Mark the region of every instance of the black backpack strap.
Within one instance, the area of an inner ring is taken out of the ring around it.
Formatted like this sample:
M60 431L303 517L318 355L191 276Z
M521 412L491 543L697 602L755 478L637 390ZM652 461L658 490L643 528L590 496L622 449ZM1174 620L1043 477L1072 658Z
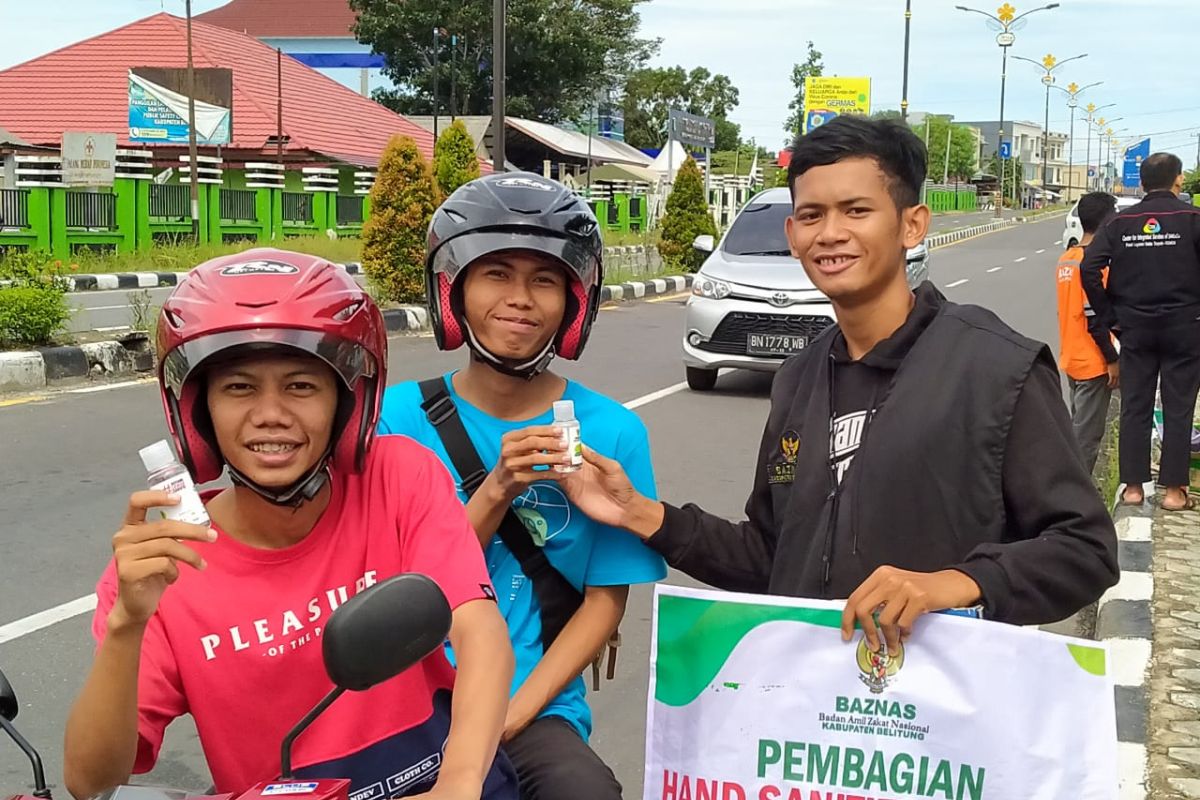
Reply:
M548 561L543 550L535 545L524 524L510 507L500 522L497 532L503 542L518 560L523 572L531 582L540 608L543 650L547 649L581 605L584 596ZM452 463L462 480L463 491L470 497L478 489L488 474L448 392L442 377L421 381L419 386L423 400L421 407L439 435Z

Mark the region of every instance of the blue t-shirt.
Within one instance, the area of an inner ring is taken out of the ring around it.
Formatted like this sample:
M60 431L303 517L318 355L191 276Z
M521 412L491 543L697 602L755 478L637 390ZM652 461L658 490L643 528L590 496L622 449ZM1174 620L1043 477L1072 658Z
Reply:
M581 593L585 586L615 586L654 582L666 577L666 566L662 559L633 535L592 521L568 502L562 490L552 481L535 483L512 504L536 543L544 547L548 560ZM597 452L621 463L636 490L649 497L656 496L646 428L638 417L620 404L570 380L561 399L573 401L583 443ZM516 659L512 693L524 683L543 655L540 617L533 589L515 557L496 534L484 552L501 611L506 620ZM405 382L386 389L378 433L407 435L436 452L454 476L462 501L468 500L461 488L461 479L450 460L438 434L421 409L422 398L417 382ZM552 411L518 422L497 419L468 403L455 392L450 373L443 378L485 469L491 470L498 460L502 436L512 431L552 423ZM544 709L540 716L559 716L572 725L586 741L591 731L591 714L585 699L586 685L581 675Z

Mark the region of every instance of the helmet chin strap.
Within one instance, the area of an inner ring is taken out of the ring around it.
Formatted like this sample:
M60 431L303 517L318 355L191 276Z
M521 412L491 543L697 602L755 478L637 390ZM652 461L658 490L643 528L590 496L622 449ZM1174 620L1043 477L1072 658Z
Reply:
M489 351L480 343L464 318L461 323L466 335L466 341L470 349L481 361L502 374L527 380L531 380L545 371L555 356L553 336L536 356L528 360L521 362L497 356Z
M297 508L305 502L313 500L329 480L327 467L329 451L295 482L281 489L274 489L263 486L253 481L226 461L226 466L232 481L235 485L244 486L274 505Z

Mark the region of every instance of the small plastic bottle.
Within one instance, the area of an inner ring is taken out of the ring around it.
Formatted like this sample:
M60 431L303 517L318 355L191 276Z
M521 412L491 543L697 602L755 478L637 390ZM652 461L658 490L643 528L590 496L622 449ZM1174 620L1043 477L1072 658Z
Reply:
M580 470L583 463L583 454L580 423L575 419L573 401L565 400L553 402L554 427L558 428L564 441L564 448L570 456L570 463L555 465L554 469L561 473L568 473Z
M210 525L210 520L205 507L186 468L178 461L170 445L166 440L161 440L140 450L139 454L149 474L148 479L149 489L156 491L164 491L178 496L180 501L177 505L161 507L164 518L200 525Z

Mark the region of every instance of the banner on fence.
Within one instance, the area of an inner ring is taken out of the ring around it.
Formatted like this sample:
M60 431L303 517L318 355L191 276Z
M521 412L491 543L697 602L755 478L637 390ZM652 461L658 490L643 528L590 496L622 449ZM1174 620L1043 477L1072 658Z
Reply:
M185 145L189 142L189 113L186 89L186 69L137 66L128 72L128 120L130 141ZM206 146L227 145L231 142L232 93L232 70L219 68L196 68L195 121L197 144Z
M805 84L804 117L804 132L806 133L839 115L848 114L869 115L870 108L871 79L866 77L807 77Z
M100 187L113 185L115 177L117 138L115 134L76 132L63 132L61 141L62 175L62 183L67 186L93 186Z
M1115 707L1108 651L1103 644L1053 635L1037 630L941 614L924 616L898 655L874 655L859 635L849 644L840 639L841 603L721 593L659 585L655 597L644 800L804 800L938 798L949 800L1014 800L1038 797L1114 800L1117 796Z

